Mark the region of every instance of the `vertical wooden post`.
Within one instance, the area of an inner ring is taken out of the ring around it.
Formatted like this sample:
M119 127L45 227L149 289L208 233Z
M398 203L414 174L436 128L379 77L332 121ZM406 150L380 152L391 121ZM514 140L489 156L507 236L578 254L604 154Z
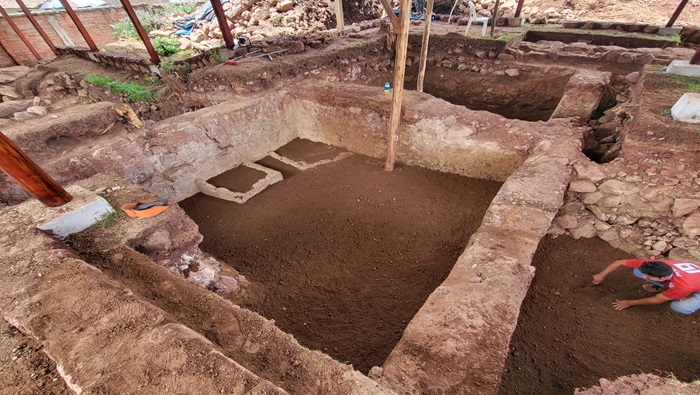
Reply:
M669 21L666 25L666 27L672 27L683 10L688 2L688 0L681 0L681 1L674 12Z
M342 0L335 0L336 10L336 28L342 35L342 33L344 29L344 18Z
M393 171L395 163L396 147L398 138L397 132L400 121L403 97L403 93L408 37L410 21L411 4L411 0L401 0L400 5L400 31L398 37L395 60L394 79L394 87L392 99L392 110L390 120L390 129L388 137L388 149L385 167L385 171Z
M495 27L496 23L497 16L499 5L500 0L496 0L495 3L492 19L492 23L490 33L490 37L493 38L494 36Z
M7 13L1 5L0 7L0 13L4 18L13 30L21 40L28 48L33 55L38 59L36 60L42 61L43 59L37 51L33 47L27 38L14 22L10 16Z
M58 54L55 47L48 36L42 28L28 9L22 0L16 0L16 1L24 13L30 21L42 38L46 43L54 54L56 55Z
M224 39L225 43L227 49L234 49L235 45L234 41L233 36L229 27L227 18L224 10L220 0L210 0L221 31Z
M76 26L81 34L88 45L92 52L98 52L99 50L90 36L84 26L80 20L77 16L67 0L60 0L61 4L63 5L65 10Z
M0 169L9 177L19 184L26 191L35 197L46 206L55 207L63 205L72 200L72 196L69 194L59 185L43 170L37 165L8 138L4 134L0 132Z
M426 67L431 25L432 16L434 3L434 0L428 0L426 14L424 24L424 29L419 71L417 82L417 91L423 92L423 87Z
M135 28L140 38L148 52L150 56L152 62L156 65L160 65L160 59L148 36L148 35L140 22L129 0L120 0L122 5L128 16Z

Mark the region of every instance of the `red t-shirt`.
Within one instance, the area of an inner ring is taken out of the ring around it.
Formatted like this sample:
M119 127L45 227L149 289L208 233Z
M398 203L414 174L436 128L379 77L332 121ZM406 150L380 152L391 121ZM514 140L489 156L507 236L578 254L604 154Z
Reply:
M661 282L669 288L661 294L668 298L676 300L684 299L694 292L700 292L700 264L696 263L672 261L670 260L656 260L665 263L672 267L673 274L670 280ZM654 260L652 259L630 259L625 262L625 265L631 268L638 268L644 262Z

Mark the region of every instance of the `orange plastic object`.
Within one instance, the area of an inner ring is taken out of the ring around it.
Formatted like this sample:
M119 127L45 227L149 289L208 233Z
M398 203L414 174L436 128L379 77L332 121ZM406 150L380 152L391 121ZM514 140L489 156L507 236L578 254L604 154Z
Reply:
M169 206L156 206L143 210L137 210L133 209L140 203L126 203L121 206L121 209L130 217L144 218L148 218L153 217L161 213L169 208Z

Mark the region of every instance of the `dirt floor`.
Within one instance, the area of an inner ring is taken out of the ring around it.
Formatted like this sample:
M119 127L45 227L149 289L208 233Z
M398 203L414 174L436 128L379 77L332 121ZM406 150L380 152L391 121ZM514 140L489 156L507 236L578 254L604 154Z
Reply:
M474 179L402 165L392 172L385 172L380 160L354 154L344 159L302 171L268 158L259 162L282 172L285 178L242 205L199 194L180 203L199 226L204 238L201 248L232 265L253 283L250 299L239 303L275 321L282 330L293 335L305 346L323 351L342 362L347 362L365 374L371 367L381 365L400 338L405 327L431 293L445 278L470 237L480 224L482 216L500 185L496 182ZM300 159L293 144L278 151L294 159Z
M664 376L670 373L679 380L689 382L700 379L700 372L697 364L700 359L700 345L697 341L700 325L697 316L674 313L667 305L634 307L623 311L614 310L611 303L618 299L636 299L648 296L641 288L643 281L624 268L612 273L600 286L591 286L591 276L615 260L629 257L598 238L577 240L563 236L555 239L543 238L533 260L537 271L527 296L523 303L517 327L510 344L510 353L499 394L555 394L572 393L575 388L597 385L600 378L613 379L620 376L642 373L652 373Z
M0 394L5 395L41 395L48 394L57 395L72 394L75 393L67 388L65 381L57 374L56 364L47 357L41 350L41 346L11 326L4 320L0 320L0 384Z

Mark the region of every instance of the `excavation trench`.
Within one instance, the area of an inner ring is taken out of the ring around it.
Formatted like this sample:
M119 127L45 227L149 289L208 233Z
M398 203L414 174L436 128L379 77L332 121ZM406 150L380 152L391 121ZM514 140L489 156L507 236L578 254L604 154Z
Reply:
M181 201L181 205L196 222L205 238L200 247L239 271L251 282L247 297L238 302L270 319L309 348L319 349L367 374L374 365L385 368L379 380L406 391L422 391L437 385L447 391L453 385L496 390L519 309L533 272L529 261L561 203L568 178L567 155L579 155L577 130L566 120L538 124L535 132L527 123L484 112L474 112L416 92L406 91L406 122L399 145L399 165L393 173L382 170L383 126L388 120L389 97L371 87L352 85L306 84L287 93L259 98L274 108L276 99L285 102L279 118L265 117L246 127L268 135L243 134L232 137L259 154L247 160L280 172L284 179L271 185L243 205L199 193ZM258 182L261 173L246 166L228 169L213 165L193 166L199 173L193 176L207 181L220 190L242 191ZM215 117L232 121L222 105L188 117L192 126L221 124ZM443 338L453 338L461 346L444 351ZM318 167L298 169L288 163L312 163L326 161ZM235 108L239 117L259 102L254 102ZM466 377L467 382L453 384L452 375ZM278 141L276 146L253 145ZM512 132L504 140L503 129ZM445 371L447 365L459 367Z
M430 294L445 278L481 221L483 214L500 186L498 182L469 178L401 164L394 172L384 172L380 160L354 154L337 161L302 171L269 157L257 162L282 172L285 178L244 204L240 204L200 194L181 202L181 206L198 225L205 238L200 248L234 267L253 283L249 297L241 304L276 322L282 330L295 336L303 346L320 350L366 374L372 367L381 365L399 340L406 326ZM317 149L307 140L296 140L277 151L298 161L315 162L308 157L309 150ZM219 185L239 190L241 178L235 173L217 175Z

